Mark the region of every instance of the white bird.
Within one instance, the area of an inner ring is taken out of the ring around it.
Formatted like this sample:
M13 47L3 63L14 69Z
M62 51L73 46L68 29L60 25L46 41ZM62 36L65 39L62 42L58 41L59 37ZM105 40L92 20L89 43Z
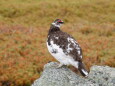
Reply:
M66 33L61 31L60 28L60 26L65 22L61 21L63 20L57 19L51 24L51 26L49 30L47 41L47 46L48 50L52 56L60 62L59 68L60 67L63 65L72 65L79 70L82 75L86 77L88 76L88 73L84 66L84 65L82 61L82 50L80 46L76 40L70 35Z

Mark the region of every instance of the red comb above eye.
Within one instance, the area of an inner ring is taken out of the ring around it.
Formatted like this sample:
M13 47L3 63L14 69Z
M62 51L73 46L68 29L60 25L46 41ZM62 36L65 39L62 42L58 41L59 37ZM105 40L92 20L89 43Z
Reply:
M58 22L62 22L60 19Z

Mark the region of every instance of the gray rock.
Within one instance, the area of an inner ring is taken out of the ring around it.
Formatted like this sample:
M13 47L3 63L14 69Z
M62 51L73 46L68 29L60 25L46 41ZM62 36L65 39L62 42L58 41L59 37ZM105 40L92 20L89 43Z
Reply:
M88 77L86 78L85 78L81 76L76 74L66 67L65 66L57 69L58 68L56 68L59 64L55 62L51 62L49 63L44 66L44 70L40 78L35 81L34 82L32 85L33 86L115 86L115 68L113 68L106 66L92 66Z

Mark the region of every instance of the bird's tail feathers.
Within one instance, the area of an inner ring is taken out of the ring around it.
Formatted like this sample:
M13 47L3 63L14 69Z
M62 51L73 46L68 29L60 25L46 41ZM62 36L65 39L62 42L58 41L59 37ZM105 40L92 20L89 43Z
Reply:
M88 76L88 72L85 68L84 64L81 62L78 63L78 68L81 74L86 77Z

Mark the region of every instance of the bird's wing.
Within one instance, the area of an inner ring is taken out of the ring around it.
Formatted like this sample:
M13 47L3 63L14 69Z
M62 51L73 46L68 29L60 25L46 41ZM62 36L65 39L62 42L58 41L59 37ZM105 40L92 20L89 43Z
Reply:
M82 60L82 50L78 43L73 37L66 33L61 33L63 34L53 36L53 39L56 45L57 43L58 47L59 45L61 49L62 48L65 54L68 55L72 56L74 59L75 60L80 61L78 60Z
M71 54L76 61L77 59L77 61L82 59L82 50L80 46L76 40L72 37L71 36L67 38L68 42L68 49L67 49L70 56Z

